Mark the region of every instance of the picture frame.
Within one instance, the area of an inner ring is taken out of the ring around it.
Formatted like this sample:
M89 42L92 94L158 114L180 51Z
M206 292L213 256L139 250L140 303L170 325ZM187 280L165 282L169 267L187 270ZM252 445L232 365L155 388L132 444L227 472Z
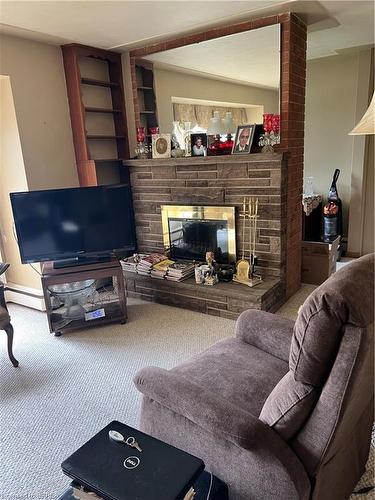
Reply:
M207 135L204 133L195 133L190 135L191 151L191 155L194 156L207 156Z
M232 149L232 154L250 154L256 126L255 122L254 124L250 124L238 125L236 133L235 138Z
M152 137L152 158L171 158L171 134L153 134Z

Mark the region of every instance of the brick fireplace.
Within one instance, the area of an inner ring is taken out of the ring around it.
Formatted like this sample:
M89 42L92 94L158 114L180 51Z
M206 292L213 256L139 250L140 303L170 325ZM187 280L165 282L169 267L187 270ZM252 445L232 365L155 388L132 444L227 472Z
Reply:
M286 245L285 227L287 204L287 160L281 152L271 154L254 154L243 156L232 156L151 160L127 160L124 165L129 169L132 188L138 246L140 252L164 252L161 210L161 205L197 205L237 207L236 226L237 257L241 254L243 242L242 233L242 220L238 215L245 197L255 197L259 199L259 238L256 248L258 260L258 270L264 278L264 282L253 289L233 283L222 283L213 287L197 286L194 282L170 283L126 273L126 282L130 294L151 300L173 304L227 317L235 317L243 310L251 307L261 309L274 310L285 300L285 279ZM245 231L245 246L248 242L248 233Z

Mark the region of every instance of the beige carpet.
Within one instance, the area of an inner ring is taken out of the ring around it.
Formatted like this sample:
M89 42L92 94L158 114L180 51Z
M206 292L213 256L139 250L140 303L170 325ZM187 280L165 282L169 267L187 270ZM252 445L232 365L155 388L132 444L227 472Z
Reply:
M125 325L114 325L67 334L57 337L49 335L45 313L10 304L10 310L15 330L14 352L20 363L19 369L13 368L6 355L6 335L0 334L1 426L0 455L1 466L0 479L0 500L54 500L70 481L61 473L60 464L65 458L111 420L117 419L136 427L140 398L132 383L132 378L139 368L151 364L168 368L180 363L214 343L234 333L234 321L161 305L129 300L129 322ZM300 305L314 287L306 285L278 313L294 319ZM370 496L358 495L354 498L370 500Z

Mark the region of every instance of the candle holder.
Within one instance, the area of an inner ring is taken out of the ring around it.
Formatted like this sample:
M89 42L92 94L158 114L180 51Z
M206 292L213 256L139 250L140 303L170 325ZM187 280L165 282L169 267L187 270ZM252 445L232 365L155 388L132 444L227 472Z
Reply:
M263 124L264 134L261 135L258 143L262 148L262 153L270 153L274 152L274 146L280 143L280 115L276 114L263 114Z
M278 144L280 144L280 135L276 134L272 131L270 132L266 132L260 136L259 143L258 143L262 148L262 153L270 153L274 152L274 146Z

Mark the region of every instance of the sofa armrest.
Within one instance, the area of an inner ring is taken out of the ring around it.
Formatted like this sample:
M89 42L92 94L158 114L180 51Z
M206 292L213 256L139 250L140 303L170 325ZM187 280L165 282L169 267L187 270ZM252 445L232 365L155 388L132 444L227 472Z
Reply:
M251 449L265 440L279 438L270 427L248 412L232 404L229 400L220 398L197 384L171 371L156 367L147 367L140 370L133 379L138 390L149 398L156 401L176 413L183 416L205 430L221 437L245 449Z
M294 321L271 313L255 310L247 310L240 315L236 323L236 336L245 342L287 362L289 361L289 354L294 325Z

